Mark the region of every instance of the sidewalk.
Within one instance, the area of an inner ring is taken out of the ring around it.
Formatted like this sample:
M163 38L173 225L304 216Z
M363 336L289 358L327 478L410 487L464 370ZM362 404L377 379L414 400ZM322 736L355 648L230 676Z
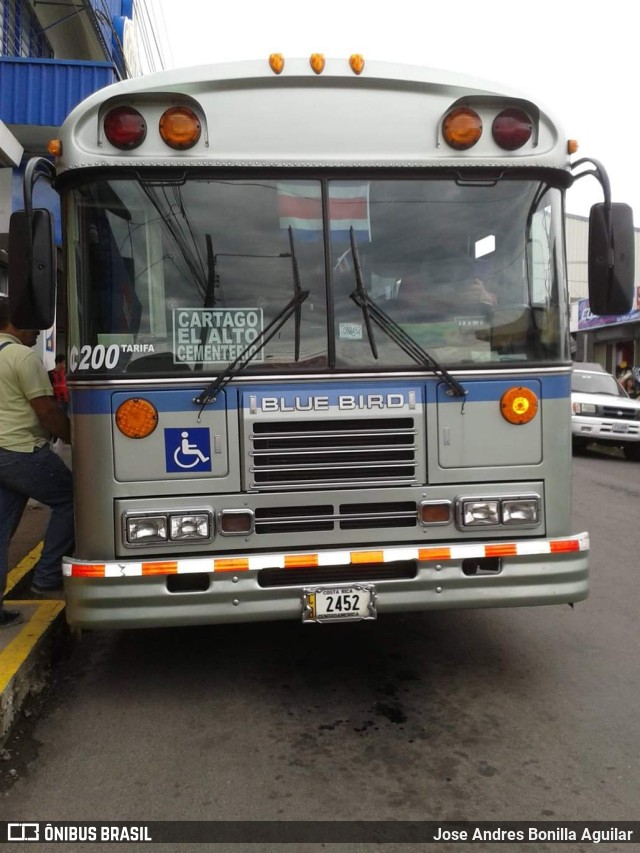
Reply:
M33 567L37 561L42 547L42 539L49 516L49 508L30 503L24 513L20 524L12 540L9 555L10 571L4 598L6 607L22 611L24 622L12 628L0 630L0 747L4 741L28 696L40 692L46 684L52 643L64 626L64 601L34 600L29 592Z

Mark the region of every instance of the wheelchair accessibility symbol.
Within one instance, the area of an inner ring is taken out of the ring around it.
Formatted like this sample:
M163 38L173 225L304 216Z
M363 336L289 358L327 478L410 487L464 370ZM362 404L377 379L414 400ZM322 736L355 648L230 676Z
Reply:
M166 468L167 472L187 472L212 471L209 429L205 428L191 428L165 429L165 448Z

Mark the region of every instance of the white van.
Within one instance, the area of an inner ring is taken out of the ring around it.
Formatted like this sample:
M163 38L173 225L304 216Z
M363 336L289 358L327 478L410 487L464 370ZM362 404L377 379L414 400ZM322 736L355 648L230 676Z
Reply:
M612 375L608 373L598 364L582 363L574 365L572 377L572 439L574 452L585 448L588 443L594 442L622 448L627 459L640 460L640 400L631 398Z

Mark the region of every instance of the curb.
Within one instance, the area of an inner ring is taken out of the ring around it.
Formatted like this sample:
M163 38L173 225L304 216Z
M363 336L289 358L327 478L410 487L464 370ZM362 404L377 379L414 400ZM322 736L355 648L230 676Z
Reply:
M40 541L9 573L7 579L5 593L5 599L12 595L24 593L26 598L30 583L30 574L41 554L44 542Z
M42 541L8 574L5 602L21 611L25 621L14 628L3 629L0 645L0 747L4 743L24 704L29 697L41 693L48 681L51 658L54 645L66 626L64 615L65 604L63 600L30 600L9 598L10 595L28 589L29 574L39 557L42 547Z
M17 606L25 615L25 622L16 631L16 635L0 653L0 745L4 742L24 703L28 696L40 693L47 684L52 647L64 623L63 614L65 605L63 601L34 601L11 600L11 604Z

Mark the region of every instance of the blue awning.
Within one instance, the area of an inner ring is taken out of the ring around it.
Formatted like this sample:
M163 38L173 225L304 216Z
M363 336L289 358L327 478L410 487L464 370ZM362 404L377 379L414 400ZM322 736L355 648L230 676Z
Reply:
M117 81L115 68L112 62L99 62L24 58L0 56L0 119L9 125L60 126L71 110L87 96L100 89Z

